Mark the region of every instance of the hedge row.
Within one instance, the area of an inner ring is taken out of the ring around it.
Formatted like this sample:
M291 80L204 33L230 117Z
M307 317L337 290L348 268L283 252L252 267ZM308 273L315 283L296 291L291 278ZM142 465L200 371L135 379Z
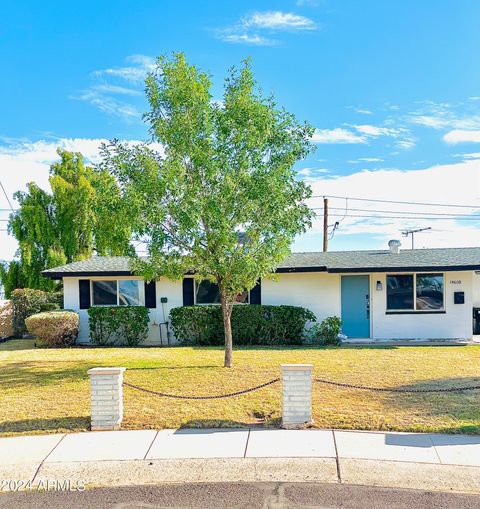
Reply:
M92 342L97 345L107 346L111 346L115 344L121 344L131 346L136 346L143 341L147 339L149 327L149 309L143 306L102 306L88 308L90 336Z
M234 345L277 345L302 344L305 338L304 334L307 323L316 321L316 317L310 310L300 307L283 305L279 306L261 305L238 305L233 307L232 316L232 332ZM170 313L171 325L175 336L185 344L206 345L224 345L224 330L221 306L199 305L173 308Z

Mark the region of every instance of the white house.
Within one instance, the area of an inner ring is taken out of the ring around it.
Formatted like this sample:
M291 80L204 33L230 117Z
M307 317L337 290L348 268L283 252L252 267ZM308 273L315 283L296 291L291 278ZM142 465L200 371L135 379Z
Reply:
M251 291L239 297L243 304L285 304L305 307L313 311L319 321L328 316L341 316L343 323L343 332L350 338L391 339L468 339L472 337L472 308L480 303L480 248L465 248L398 250L393 246L391 250L293 253L276 269L276 279L265 278ZM87 308L98 305L144 305L150 308L150 328L148 344L167 344L175 341L168 329L169 314L172 307L196 304L210 304L220 302L216 285L208 282L198 282L188 275L181 281L174 281L163 278L149 284L130 272L127 257L94 257L44 271L43 275L64 281L64 307L78 311L81 319L79 342L89 342L89 334Z

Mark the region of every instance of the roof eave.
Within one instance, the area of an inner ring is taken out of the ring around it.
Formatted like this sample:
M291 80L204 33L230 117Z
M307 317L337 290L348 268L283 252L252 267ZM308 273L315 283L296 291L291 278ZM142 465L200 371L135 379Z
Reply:
M333 268L329 268L328 273L362 273L369 272L367 273L384 272L436 272L441 271L446 272L461 271L480 270L480 264L474 265L457 265L435 266L418 266L397 267L393 266L385 267L371 267Z
M130 271L63 271L65 272L57 271L43 271L42 275L51 279L59 280L65 277L84 277L107 276L130 276L135 275Z

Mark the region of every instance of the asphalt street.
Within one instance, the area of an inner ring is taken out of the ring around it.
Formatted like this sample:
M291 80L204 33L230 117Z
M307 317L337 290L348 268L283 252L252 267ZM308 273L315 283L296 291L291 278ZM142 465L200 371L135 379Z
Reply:
M470 509L480 509L480 495L468 495L464 494L381 488L335 484L305 483L203 483L199 484L164 484L152 486L141 486L93 489L80 492L35 492L5 493L0 495L0 509L165 509L170 508L235 509L239 508L252 509L258 508L267 509L305 508L326 509L384 509L435 509L439 508Z

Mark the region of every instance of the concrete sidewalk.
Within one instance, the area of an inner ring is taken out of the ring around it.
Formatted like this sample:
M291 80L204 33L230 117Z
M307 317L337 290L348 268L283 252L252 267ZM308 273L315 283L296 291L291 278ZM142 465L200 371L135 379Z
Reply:
M33 486L48 480L83 482L89 487L152 484L164 482L229 482L282 481L287 482L312 481L380 486L480 493L480 436L314 430L218 429L155 430L100 432L0 438L0 479L31 481ZM13 485L0 487L4 490L15 488Z

